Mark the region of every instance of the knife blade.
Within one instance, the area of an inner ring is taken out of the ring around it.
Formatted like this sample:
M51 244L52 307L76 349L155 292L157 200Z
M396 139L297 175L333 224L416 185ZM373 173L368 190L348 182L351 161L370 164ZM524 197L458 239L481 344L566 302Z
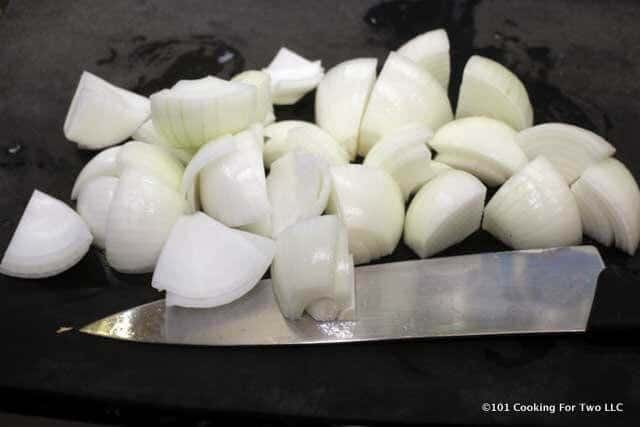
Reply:
M572 332L586 331L599 273L604 269L604 264L596 248L591 246L576 246L563 248L488 253L356 267L356 321L317 322L307 316L293 322L282 317L274 296L270 280L263 280L245 296L227 305L209 309L166 307L163 299L124 311L87 325L81 331L93 335L140 342L219 346L315 344L379 340L487 335Z

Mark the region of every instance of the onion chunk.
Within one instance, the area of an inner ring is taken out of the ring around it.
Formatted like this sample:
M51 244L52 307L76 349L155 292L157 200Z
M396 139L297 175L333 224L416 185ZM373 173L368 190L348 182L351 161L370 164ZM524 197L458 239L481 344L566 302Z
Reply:
M397 50L398 53L418 64L437 79L445 90L448 89L450 74L450 43L445 29L436 29L419 35L408 41Z
M268 67L263 70L270 76L273 103L277 105L291 105L296 103L307 93L314 89L323 78L324 71L321 65L321 61L310 61L283 46L278 52Z
M118 178L110 176L101 176L91 181L82 187L78 197L77 206L77 211L88 225L93 236L93 244L100 249L105 249L107 223L110 206L118 184Z

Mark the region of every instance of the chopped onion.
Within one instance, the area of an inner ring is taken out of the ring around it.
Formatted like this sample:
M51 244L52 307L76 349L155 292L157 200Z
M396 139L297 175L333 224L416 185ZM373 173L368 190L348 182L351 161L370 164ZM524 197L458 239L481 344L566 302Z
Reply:
M348 251L347 230L336 216L328 215L313 218L300 222L284 230L276 241L276 252L271 269L273 288L282 313L286 318L294 320L300 318L305 310L318 321L343 320L353 320L355 306L355 297L353 263Z
M500 121L484 117L468 117L470 118L459 119L446 124L438 130L429 143L440 155L436 157L438 161L473 174L489 186L498 186L524 166L527 162L527 157L515 140L516 132L507 125Z
M109 209L118 184L118 178L110 176L101 176L92 180L83 186L78 196L77 207L77 211L88 225L93 237L93 244L100 249L105 249L106 232Z
M295 149L303 150L313 154L323 159L331 165L340 165L349 163L349 156L345 149L326 132L317 126L310 123L301 122L304 124L297 123L295 124L291 123L284 139L280 139L280 130L277 131L277 137L273 137L268 140L264 147L264 161L266 166L270 167L273 162L285 154Z
M121 142L131 136L150 115L150 106L147 98L117 87L98 77L84 70L81 77L67 114L64 125L64 134L67 139L76 143L82 149L101 149Z
M388 133L370 150L364 161L365 166L381 168L390 174L398 184L405 200L426 182L436 175L430 168L431 154L426 144L433 136L433 132L425 125L416 123L403 126Z
M404 241L412 250L422 258L431 256L463 240L479 228L481 221L486 193L486 188L476 177L462 171L451 170L440 175L424 185L413 199L407 211L405 223Z
M318 86L315 101L315 113L317 125L326 131L339 143L345 148L352 160L356 157L359 131L362 117L376 78L377 58L359 58L342 62L328 71Z
M223 135L240 131L248 127L256 117L257 91L254 86L243 83L226 81L212 77L190 81L181 81L171 89L166 89L151 95L151 111L152 119L157 131L173 146L179 148L198 148L208 142Z
M272 208L270 223L273 237L276 237L286 228L302 220L321 215L325 210L328 200L331 184L328 165L324 161L309 153L300 150L296 150L285 155L273 163L267 181L267 187L269 198ZM260 227L265 225L260 224L254 230L261 234Z
M184 170L183 166L179 161L166 151L154 145L148 144L138 141L130 141L122 146L118 154L117 160L118 170L122 171L126 169L135 169L147 174L155 176L162 181L168 186L175 190L179 190Z
M450 54L449 56L450 45L448 35L444 29L436 29L419 35L410 40L400 47L397 52L407 58L415 62L435 77L446 91L448 89L450 74Z
M182 217L176 222L160 255L152 280L152 286L159 290L166 290L166 306L178 305L189 307L213 307L227 304L241 297L254 287L267 270L274 256L275 245L272 240L229 228L200 212Z
M601 243L608 246L615 242L616 247L631 255L635 254L640 238L640 191L634 177L622 163L615 159L610 158L587 168L578 180L571 187L579 206L585 232L589 236Z
M270 124L264 128L264 136L269 139L283 140L286 139L288 132L296 127L308 125L312 125L314 124L309 122L298 120L285 120Z
M362 120L359 139L358 150L360 155L366 155L373 145L381 139L388 132L403 125L414 122L422 123L435 130L452 119L452 112L447 94L440 84L432 75L410 60L396 53L391 52L374 86Z
M186 209L186 204L181 194L166 185L162 180L155 176L146 174L134 169L129 169L121 173L118 185L112 200L107 222L106 243L106 254L108 263L117 271L125 273L145 273L153 270L163 245L173 225Z
M281 47L269 66L263 70L271 77L271 90L273 103L277 105L289 105L294 104L300 100L304 95L314 89L322 79L324 71L321 65L321 61L310 61L290 50L285 47Z
M255 111L256 117L255 115L254 121L262 123L266 125L272 123L275 119L271 94L271 80L270 75L262 71L252 70L247 70L233 77L231 81L236 81L252 85L257 89L257 105Z
M132 136L132 139L157 146L167 151L174 156L179 159L182 163L187 164L196 152L192 149L181 149L173 147L154 127L152 120L147 120L141 127L137 129Z
M433 159L430 163L430 168L434 175L434 177L437 176L442 173L453 169L452 167L444 163L434 160Z
M587 167L615 154L615 148L604 139L591 131L572 125L560 123L546 123L523 130L517 134L516 140L528 157L532 159L540 155L548 159L561 174L569 184L575 181Z
M389 174L381 169L358 165L346 165L331 168L331 172L333 185L327 209L328 213L338 215L346 225L349 235L349 247L356 264L362 264L392 253L399 241L402 233L404 218L404 203L400 188Z
M488 116L504 122L518 131L533 125L533 110L525 87L515 74L500 64L490 59L475 55L470 58L465 66L457 104L456 119L471 116Z
M87 225L75 211L59 200L35 189L18 224L0 264L0 273L13 277L26 278L42 278L56 275L67 270L79 262L88 251L92 241L92 237Z
M581 240L582 228L578 206L564 179L554 168L550 162L541 156L532 161L516 174L511 177L496 193L486 206L482 227L507 245L515 249L523 249L546 248L578 244Z
M76 200L82 187L95 178L102 176L118 176L119 170L117 160L121 146L106 149L100 152L89 161L83 168L77 177L73 186L71 197L72 200Z

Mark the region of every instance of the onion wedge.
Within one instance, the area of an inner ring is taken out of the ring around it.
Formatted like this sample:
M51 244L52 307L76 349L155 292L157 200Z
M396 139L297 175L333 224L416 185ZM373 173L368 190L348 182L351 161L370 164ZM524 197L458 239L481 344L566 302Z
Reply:
M141 141L162 148L180 160L183 164L187 164L191 159L195 153L195 151L191 149L179 149L172 146L154 127L152 120L147 120L141 127L137 129L132 136L133 140Z
M475 55L470 58L465 66L457 104L456 119L472 116L487 116L504 122L517 131L533 126L533 110L525 87L516 75L500 64L490 59Z
M98 77L84 70L81 77L67 114L64 125L64 134L67 139L76 143L80 148L95 150L104 148L121 142L129 137L146 121L150 114L150 104L147 98L117 87Z
M119 173L126 169L135 169L146 174L153 175L162 181L168 186L175 190L179 190L184 170L184 166L173 156L166 151L154 145L148 144L138 141L130 141L122 146L117 156L117 165Z
M269 66L263 70L271 77L271 90L273 103L277 105L291 105L296 103L307 93L314 89L322 79L324 71L321 65L321 61L310 61L285 47L281 47Z
M544 157L538 157L509 179L496 193L486 206L482 227L504 243L515 249L532 249L574 245L581 241L582 227L578 205L564 179Z
M43 278L56 275L67 270L79 262L88 251L92 241L92 236L87 225L75 211L59 200L35 189L18 224L0 264L0 273L13 277L24 278Z
M573 183L582 173L589 166L614 155L616 149L604 139L591 131L572 125L560 123L546 123L523 130L517 134L516 141L531 160L540 155L548 159L561 174L569 184Z
M490 186L498 186L524 166L527 162L527 157L515 140L516 132L504 123L490 118L480 117L470 117L453 121L440 128L428 144L440 154L436 159L441 162L470 173L477 177Z
M437 79L445 90L448 89L450 74L450 45L448 35L444 29L436 29L419 35L408 41L397 50L398 54L410 59L418 64Z
M412 61L392 51L388 57L374 86L362 119L358 147L359 154L365 156L371 148L377 142L387 133L403 125L414 122L422 123L435 130L452 119L452 111L447 94L438 81L430 74Z
M377 58L359 58L340 63L328 71L318 86L315 101L315 116L317 124L326 131L339 143L344 146L351 160L356 157L358 138L361 120L376 78Z
M431 256L465 239L480 227L486 192L486 188L477 178L463 171L450 170L436 177L423 186L413 199L408 209L405 222L404 241L412 250L422 258Z
M331 172L333 185L327 209L328 213L338 215L347 227L349 238L349 247L356 264L365 263L392 253L399 241L402 233L404 218L404 203L400 188L389 174L381 169L358 165L346 165L331 168Z
M409 196L435 175L430 166L431 162L431 154L426 145L433 135L431 129L424 125L418 123L403 126L388 133L370 150L365 159L363 164L367 166L381 168L390 174L398 184L402 192L405 202Z
M255 87L257 91L257 102L254 121L263 123L265 125L272 123L275 119L271 94L271 80L270 75L262 71L252 70L247 70L233 77L231 81L235 81L251 85Z
M100 152L89 161L83 168L77 177L73 186L71 197L72 200L76 200L82 187L95 178L102 176L118 176L119 170L117 161L119 152L122 148L119 146L106 149Z
M135 169L122 171L109 211L106 236L106 255L109 265L119 272L126 273L144 273L153 271L160 252L168 236L172 226L185 211L186 204L182 196L173 189L165 185L163 181L152 175L147 175Z
M621 250L631 255L635 254L640 238L640 191L634 177L622 163L615 159L610 158L587 168L581 176L571 187L579 206L584 228L586 234L604 245L608 246L614 243Z
M300 222L286 229L279 237L276 243L276 252L271 269L274 292L282 313L286 318L294 320L300 318L305 310L318 321L345 320L353 320L355 307L355 297L353 261L348 252L347 230L336 216L328 215L313 218Z
M105 248L107 222L110 206L118 184L118 178L110 176L100 176L84 185L79 193L76 210L88 225L93 237L93 244L97 247L101 249Z

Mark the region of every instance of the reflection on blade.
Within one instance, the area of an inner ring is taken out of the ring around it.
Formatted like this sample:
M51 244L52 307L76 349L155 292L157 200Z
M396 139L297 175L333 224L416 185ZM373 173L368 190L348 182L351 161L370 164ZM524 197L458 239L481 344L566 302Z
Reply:
M205 345L260 345L325 343L431 337L521 333L560 332L576 332L585 330L598 276L604 265L596 249L588 246L542 250L503 252L413 261L358 267L356 271L357 322L316 322L307 317L294 321L285 320L280 313L269 280L262 281L246 296L228 305L211 309L166 308L161 300L113 315L83 328L82 332L114 338L145 342Z

